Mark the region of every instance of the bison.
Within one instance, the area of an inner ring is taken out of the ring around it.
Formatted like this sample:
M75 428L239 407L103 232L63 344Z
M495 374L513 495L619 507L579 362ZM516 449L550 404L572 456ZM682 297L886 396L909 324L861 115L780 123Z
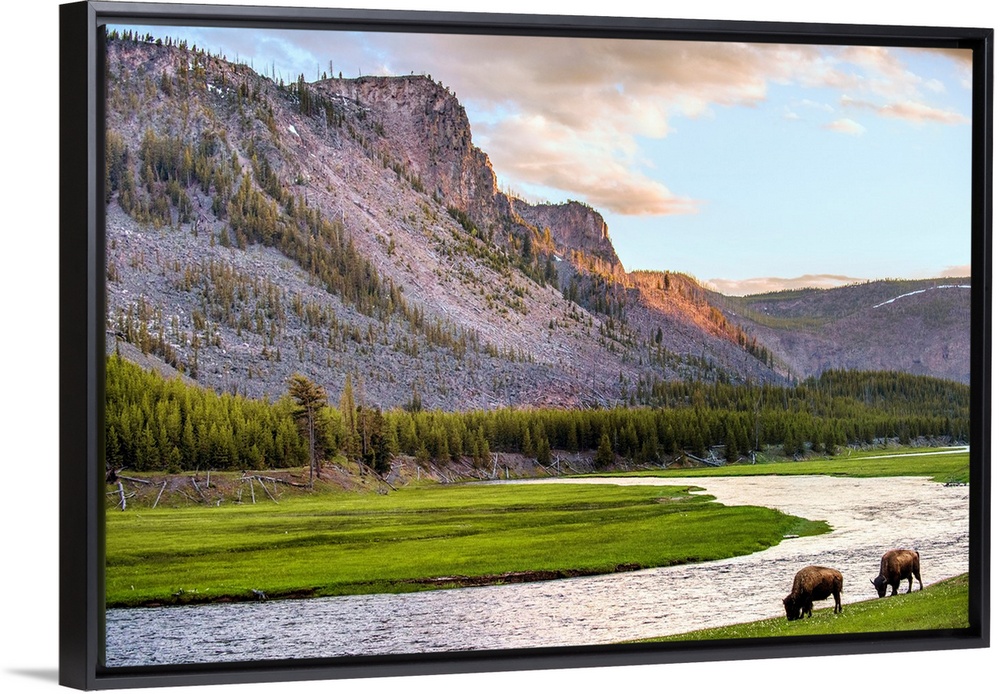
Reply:
M813 602L817 600L823 600L832 595L835 601L834 614L842 611L840 596L843 588L843 578L841 572L834 569L817 566L809 566L802 569L795 575L791 592L783 601L787 617L789 621L800 619L804 616L812 617Z
M907 593L911 592L914 577L918 580L920 591L923 587L920 572L920 565L919 554L916 550L896 549L887 552L882 556L879 575L872 582L880 598L885 597L887 586L891 586L893 596L897 595L899 586L902 579L908 579L909 583Z

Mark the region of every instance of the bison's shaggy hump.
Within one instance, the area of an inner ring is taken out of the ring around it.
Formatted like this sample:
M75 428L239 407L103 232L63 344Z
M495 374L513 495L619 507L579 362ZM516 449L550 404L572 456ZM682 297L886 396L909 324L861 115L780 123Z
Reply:
M812 617L813 602L825 599L832 595L835 601L834 612L839 614L842 610L840 595L843 589L843 577L840 571L830 568L818 566L809 566L800 570L795 576L791 592L783 601L787 617L789 621L800 619L804 616Z
M920 572L920 561L919 552L907 549L894 549L887 552L882 556L879 575L871 581L875 588L879 597L885 597L887 586L892 588L892 595L897 595L899 585L902 579L908 579L908 594L912 589L913 578L917 579L921 591L923 587Z

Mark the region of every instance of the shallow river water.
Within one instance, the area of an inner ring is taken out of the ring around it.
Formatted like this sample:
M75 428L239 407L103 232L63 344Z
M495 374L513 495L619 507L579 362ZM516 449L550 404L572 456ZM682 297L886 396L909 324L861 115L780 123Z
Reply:
M230 604L108 610L106 628L106 665L114 666L255 660L598 644L676 633L783 615L781 600L788 592L796 570L811 563L836 567L844 574L844 605L876 596L869 580L877 574L880 555L889 548L905 547L919 550L924 586L968 570L969 528L969 489L912 478L853 479L812 476L763 477L552 479L516 483L696 485L725 505L760 505L810 519L828 521L834 531L820 536L787 539L768 550L727 560L617 574L532 583L432 591L399 595L385 594ZM833 605L830 599L816 606Z

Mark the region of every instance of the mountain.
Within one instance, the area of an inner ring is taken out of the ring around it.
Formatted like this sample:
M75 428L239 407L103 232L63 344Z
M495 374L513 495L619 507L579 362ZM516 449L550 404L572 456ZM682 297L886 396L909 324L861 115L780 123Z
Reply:
M947 379L968 384L970 380L971 279L967 277L929 280L884 280L824 290L810 289L777 292L737 298L714 295L713 302L748 332L767 345L777 359L798 376L816 376L830 368L892 370Z
M217 391L279 398L296 372L324 386L334 400L351 379L356 399L383 407L414 406L455 410L509 406L586 407L643 404L654 384L681 379L781 383L805 373L781 334L750 318L755 308L740 309L681 273L624 272L600 213L582 203L530 204L499 190L488 156L473 144L467 113L449 89L426 76L338 78L285 85L183 43L111 33L107 51L107 350L153 358ZM776 360L770 340L783 350Z

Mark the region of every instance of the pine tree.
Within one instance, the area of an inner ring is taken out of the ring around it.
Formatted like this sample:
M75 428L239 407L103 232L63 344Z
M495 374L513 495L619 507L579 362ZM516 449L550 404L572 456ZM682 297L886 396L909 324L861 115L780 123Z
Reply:
M610 439L606 431L603 431L601 437L594 461L596 468L607 468L613 465L615 458Z
M289 378L289 394L296 402L298 406L297 414L300 421L307 429L309 446L310 474L310 487L313 487L314 471L319 477L319 468L315 460L316 426L316 420L319 409L327 404L327 396L325 390L319 385L314 383L304 375L296 373Z
M736 462L739 458L739 449L736 436L732 429L728 429L726 434L724 454L727 461L730 462Z
M544 434L539 433L535 444L536 458L539 464L543 466L549 466L552 462L551 450L548 438Z
M365 461L367 465L382 477L391 470L391 455L388 443L385 420L379 409L368 410L366 417L368 431L368 440Z
M343 421L345 433L344 454L351 460L358 460L361 453L360 439L358 429L357 411L353 395L352 377L349 373L346 378L344 387L339 402L339 408Z

